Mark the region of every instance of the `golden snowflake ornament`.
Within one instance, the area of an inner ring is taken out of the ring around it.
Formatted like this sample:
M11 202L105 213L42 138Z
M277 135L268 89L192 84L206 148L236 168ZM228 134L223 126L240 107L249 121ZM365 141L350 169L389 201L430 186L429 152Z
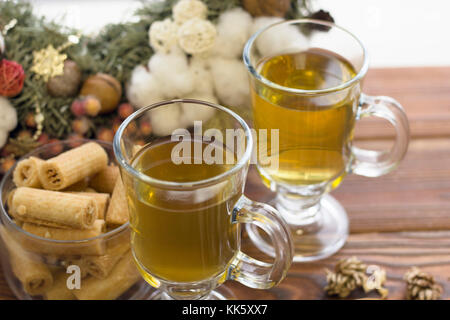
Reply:
M46 81L53 76L62 75L64 67L64 62L67 58L67 54L63 54L57 49L56 49L50 44L45 48L38 51L33 52L33 65L31 69L34 72L44 79Z

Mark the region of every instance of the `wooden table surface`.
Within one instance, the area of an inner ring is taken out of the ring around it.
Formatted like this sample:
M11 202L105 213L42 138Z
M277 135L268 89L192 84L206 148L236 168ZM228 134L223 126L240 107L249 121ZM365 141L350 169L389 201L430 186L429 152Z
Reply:
M411 139L409 150L403 162L396 171L382 177L370 179L353 175L346 178L340 187L331 193L345 206L350 218L351 233L344 248L330 258L311 263L293 264L286 279L277 287L269 290L254 290L233 282L226 283L239 299L328 299L322 288L326 285L324 268L332 269L337 260L355 255L368 264L376 264L386 269L388 279L386 285L389 290L389 299L405 299L405 283L402 279L404 273L413 265L433 274L444 290L442 299L450 299L450 67L440 68L413 68L373 69L369 71L364 84L365 93L373 95L386 95L394 97L404 106L410 121ZM357 126L357 144L364 147L381 148L389 146L394 131L381 121L369 120ZM249 174L246 193L249 198L260 201L268 201L274 196L261 183L253 167ZM0 299L15 299L6 283L0 269ZM244 237L244 251L257 259L264 256L251 245L248 239ZM359 298L366 295L361 292L355 292L348 298ZM376 297L376 293L370 293L370 297Z

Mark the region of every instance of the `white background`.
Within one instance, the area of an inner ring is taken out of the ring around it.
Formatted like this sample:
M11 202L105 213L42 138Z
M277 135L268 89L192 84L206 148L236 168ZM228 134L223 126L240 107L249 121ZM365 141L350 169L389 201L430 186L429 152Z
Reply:
M338 24L348 29L360 37L365 44L369 52L371 66L385 67L402 66L435 66L450 65L450 0L312 0L313 8L317 9L322 8L331 12ZM93 33L107 23L124 21L131 19L133 11L141 4L134 0L32 0L38 14L43 14L52 19L63 21L68 25L82 29L89 33Z

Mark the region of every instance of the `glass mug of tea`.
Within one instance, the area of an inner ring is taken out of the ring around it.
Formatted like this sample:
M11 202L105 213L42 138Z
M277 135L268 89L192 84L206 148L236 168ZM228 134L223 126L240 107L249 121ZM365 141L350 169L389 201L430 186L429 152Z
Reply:
M294 262L311 261L326 257L334 253L344 245L348 234L349 224L347 214L341 205L327 193L338 186L347 174L352 173L369 177L380 176L394 170L406 153L409 139L409 127L407 118L400 104L391 98L382 96L372 97L361 93L361 84L368 68L367 52L361 42L351 33L332 23L316 20L302 19L277 23L260 30L249 39L244 50L243 59L249 73L254 129L259 130L266 129L268 133L267 141L272 141L271 134L275 128L278 139L276 149L269 144L264 151L267 156L264 162L258 159L258 170L265 185L277 193L273 202L283 218L289 224L294 244ZM355 121L370 116L382 118L390 122L396 130L395 142L391 150L382 151L364 150L352 145ZM269 254L273 254L273 249L264 235L251 225L245 227L256 247ZM258 43L272 39L276 42L269 48Z
M138 268L145 280L159 290L150 299L224 299L229 294L218 286L228 279L235 280L253 288L266 289L278 284L285 276L291 264L293 251L288 227L273 208L268 205L254 202L245 197L243 193L253 142L249 127L238 115L219 105L191 99L181 99L157 103L137 111L125 120L116 133L113 144L127 196L130 218L132 251ZM252 224L264 230L271 238L275 254L274 263L266 263L252 258L240 251L240 227L242 223ZM142 121L161 119L164 114L173 114L174 109L190 110L182 126L188 129L174 127L144 136L136 135L136 129ZM213 115L211 121L201 122L201 116L206 114Z

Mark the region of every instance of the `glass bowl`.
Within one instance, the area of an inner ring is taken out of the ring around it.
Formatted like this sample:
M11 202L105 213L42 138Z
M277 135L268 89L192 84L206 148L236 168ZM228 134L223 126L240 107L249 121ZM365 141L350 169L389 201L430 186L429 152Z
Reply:
M62 240L54 240L32 234L22 229L8 214L8 195L15 187L12 177L15 166L5 174L0 184L1 209L0 214L0 258L4 277L16 297L23 300L62 299L144 299L151 294L152 290L141 277L135 277L136 270L129 251L124 255L122 249L120 258L114 256L114 250L107 249L121 246L129 246L130 234L128 223L92 238L72 241ZM53 143L42 146L22 157L19 161L32 156L44 159L48 159L74 147L94 140L68 140ZM115 163L112 144L100 141L94 141L102 146L108 155L110 164ZM96 270L100 272L86 272L85 270Z

